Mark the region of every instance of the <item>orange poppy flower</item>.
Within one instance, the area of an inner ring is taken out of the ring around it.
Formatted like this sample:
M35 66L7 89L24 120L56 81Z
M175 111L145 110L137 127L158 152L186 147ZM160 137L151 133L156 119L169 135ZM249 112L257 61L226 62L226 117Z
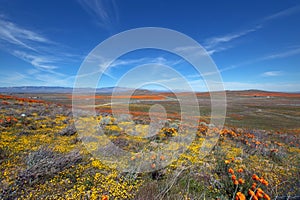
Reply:
M233 180L234 185L238 185L239 183L239 181L237 180Z
M261 183L266 186L268 186L268 180L267 182L264 178Z
M259 188L258 188L255 195L257 196L255 197L262 198L263 196L263 191Z
M237 192L236 197L235 199L238 200L246 200L246 198L244 194L240 192Z
M236 176L234 175L232 175L231 178L232 180L236 180Z
M252 198L252 200L258 200L258 197L254 195Z
M262 193L264 193L262 189L261 188L257 188L257 192Z
M271 200L272 199L268 196L270 195L265 194L264 193L263 198L267 200Z
M228 171L230 174L234 174L234 170L231 168L230 167Z
M261 193L256 192L256 195L255 196L259 198L262 198L263 196L263 194Z
M226 163L224 164L229 164L231 162L228 160L223 161Z
M274 153L278 152L278 149L272 149L269 151L274 152L276 152Z
M259 180L259 177L255 174L253 174L252 179L255 180Z
M238 179L239 184L244 184L246 182L241 178Z
M105 195L102 195L101 200L109 200L109 196Z
M242 173L243 171L243 169L241 168L237 170L239 171L237 172Z
M253 192L250 188L248 191L248 193L251 197L254 196L255 196L254 190Z
M264 179L262 178L264 177L260 177L259 182L262 183Z

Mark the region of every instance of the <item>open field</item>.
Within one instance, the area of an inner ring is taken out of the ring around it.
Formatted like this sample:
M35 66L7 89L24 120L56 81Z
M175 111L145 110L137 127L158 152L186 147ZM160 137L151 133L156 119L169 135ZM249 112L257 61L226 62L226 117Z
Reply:
M227 94L227 110L226 125L252 129L281 130L299 128L300 112L300 93L282 93L258 91L229 91ZM130 97L129 109L133 115L140 115L147 116L150 107L155 104L161 104L166 110L170 117L175 119L180 117L180 106L174 94L170 93L153 93L149 92L131 96L122 94L113 97L116 99L122 100ZM16 94L17 96L24 97L36 97L47 102L53 102L69 106L72 105L72 94ZM197 93L201 117L208 119L210 116L210 97L209 93ZM110 94L99 94L95 96L96 108L101 112L111 112L111 98ZM128 107L126 103L123 107Z
M227 92L227 113L225 127L209 127L210 113L210 93L197 93L201 116L195 116L198 122L196 128L180 123L180 106L173 93L154 93L134 94L130 99L129 109L134 121L117 118L111 115L111 99L108 93L95 96L97 116L82 116L82 120L88 123L96 121L104 135L97 135L91 126L84 126L85 136L80 135L75 128L71 110L72 98L71 94L17 94L0 96L0 199L144 199L300 199L300 94L272 93L257 91ZM108 166L94 156L93 150L100 150L106 138L124 151L131 152L125 164L132 166L146 165L152 171L140 173L135 171L127 172L118 172L118 166L112 165ZM149 108L156 104L162 105L167 112L168 121L159 130L157 134L149 136L150 128ZM194 135L189 147L176 138L190 134ZM182 148L187 148L178 158L174 158L172 153ZM121 93L116 99L121 102L129 97ZM117 108L121 111L127 106L121 103ZM194 133L188 132L194 128L198 131ZM165 166L166 162L171 164Z

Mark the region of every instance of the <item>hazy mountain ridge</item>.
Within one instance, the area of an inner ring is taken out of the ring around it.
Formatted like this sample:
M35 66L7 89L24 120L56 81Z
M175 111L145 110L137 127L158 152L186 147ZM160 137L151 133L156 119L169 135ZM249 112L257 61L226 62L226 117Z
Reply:
M0 93L71 93L73 92L73 88L71 87L62 87L42 86L21 86L19 87L0 87ZM111 93L115 90L117 92L126 92L131 90L133 89L122 87L105 87L103 88L96 88L96 92L97 93ZM82 91L88 91L93 92L95 89L91 88L81 88L77 90L79 91L82 89Z
M72 93L74 88L70 87L46 86L18 86L16 87L0 87L0 93L12 93L10 94L19 93ZM147 94L152 93L169 92L173 92L171 91L150 90L146 89L137 89L122 87L104 87L102 88L79 88L76 92L83 90L81 91L87 92L85 91L94 92L96 89L96 93L103 94L111 94L112 92L123 93L129 93L133 91L134 91L135 94ZM233 93L246 93L253 94L270 93L274 94L275 93L299 94L300 94L300 91L291 92L275 91L268 91L253 89L250 90L226 90L227 95L228 94ZM199 93L210 93L206 91L207 92L196 92ZM179 93L181 92L179 91L174 91Z

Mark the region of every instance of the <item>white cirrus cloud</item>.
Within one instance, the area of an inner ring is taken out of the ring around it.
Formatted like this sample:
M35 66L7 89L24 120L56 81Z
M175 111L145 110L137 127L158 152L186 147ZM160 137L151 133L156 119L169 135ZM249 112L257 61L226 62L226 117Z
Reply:
M221 45L227 44L232 41L240 38L257 31L262 28L265 23L292 15L298 13L300 10L300 6L294 6L272 14L258 21L256 26L252 28L245 29L237 32L233 32L228 34L223 35L209 38L204 41L204 47L206 48L210 55L211 55L218 52L223 51L228 49L228 47L221 47Z
M20 58L25 61L30 63L35 67L41 70L53 70L59 68L56 66L52 64L57 61L57 59L48 57L44 57L40 55L36 55L27 53L23 51L14 51L12 54L19 58Z
M228 34L222 36L214 37L204 40L205 48L210 49L211 49L223 43L226 43L239 38L248 34L252 32L254 32L261 28L263 26L256 26L256 27L240 31L241 32L236 32Z
M296 55L300 54L300 48L293 48L295 49L287 50L280 52L274 53L263 57L259 60L268 60L272 59L283 58Z
M268 21L280 18L289 16L296 13L300 11L300 7L299 5L297 6L291 7L278 12L270 15L264 18L263 21Z
M265 77L270 77L279 76L283 75L283 72L281 71L268 71L261 74L261 75Z
M92 16L95 17L95 21L96 20L98 25L99 25L103 28L108 30L112 30L116 25L117 24L119 19L118 12L117 4L116 4L115 0L78 0L79 4Z
M5 51L10 54L32 65L32 68L29 67L19 70L23 72L14 73L16 72L8 73L6 71L6 76L2 76L2 80L0 83L3 85L36 85L72 84L71 79L68 79L68 75L57 72L62 67L68 65L76 60L83 59L79 56L71 53L69 48L53 41L35 31L25 27L23 27L18 24L7 19L4 15L0 15L0 44L1 50Z
M35 47L34 46L35 43L52 43L50 40L44 37L39 34L32 31L28 29L22 28L10 21L4 19L0 17L0 40L1 40L8 43L21 46L28 49L36 51Z

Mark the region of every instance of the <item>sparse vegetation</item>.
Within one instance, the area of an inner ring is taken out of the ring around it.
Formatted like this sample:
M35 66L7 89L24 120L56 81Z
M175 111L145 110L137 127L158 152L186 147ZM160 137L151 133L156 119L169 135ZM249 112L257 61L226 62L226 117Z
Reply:
M114 144L123 149L133 153L127 162L136 162L140 159L146 159L154 172L140 173L120 173L115 166L107 166L99 160L93 157L83 144L75 128L73 119L67 106L52 103L42 100L37 100L1 95L0 104L0 199L127 199L254 199L300 199L300 193L300 126L296 124L291 128L284 127L265 130L234 126L230 121L225 128L219 129L215 127L212 131L208 131L207 118L199 118L196 136L186 151L180 155L179 159L175 159L166 167L160 168L161 164L170 158L167 150L165 154L153 154L148 158L143 158L139 152L145 147L151 150L159 149L179 134L179 130L186 130L175 118L175 113L170 113L172 117L157 134L146 137L149 132L149 119L138 113L143 111L134 109L134 122L129 121L124 115L117 119L113 117L107 112L100 112L97 118L87 117L83 120L89 121L97 120L104 133ZM206 146L213 149L205 158L200 153L205 139L215 133L219 133L219 138L215 146ZM234 120L242 121L248 118L240 113L228 115ZM180 147L181 142L174 142L170 146L169 153ZM84 141L91 147L97 148L98 143L91 139ZM298 123L293 117L287 120L283 124ZM279 112L287 114L289 108ZM147 100L152 99L147 95Z

